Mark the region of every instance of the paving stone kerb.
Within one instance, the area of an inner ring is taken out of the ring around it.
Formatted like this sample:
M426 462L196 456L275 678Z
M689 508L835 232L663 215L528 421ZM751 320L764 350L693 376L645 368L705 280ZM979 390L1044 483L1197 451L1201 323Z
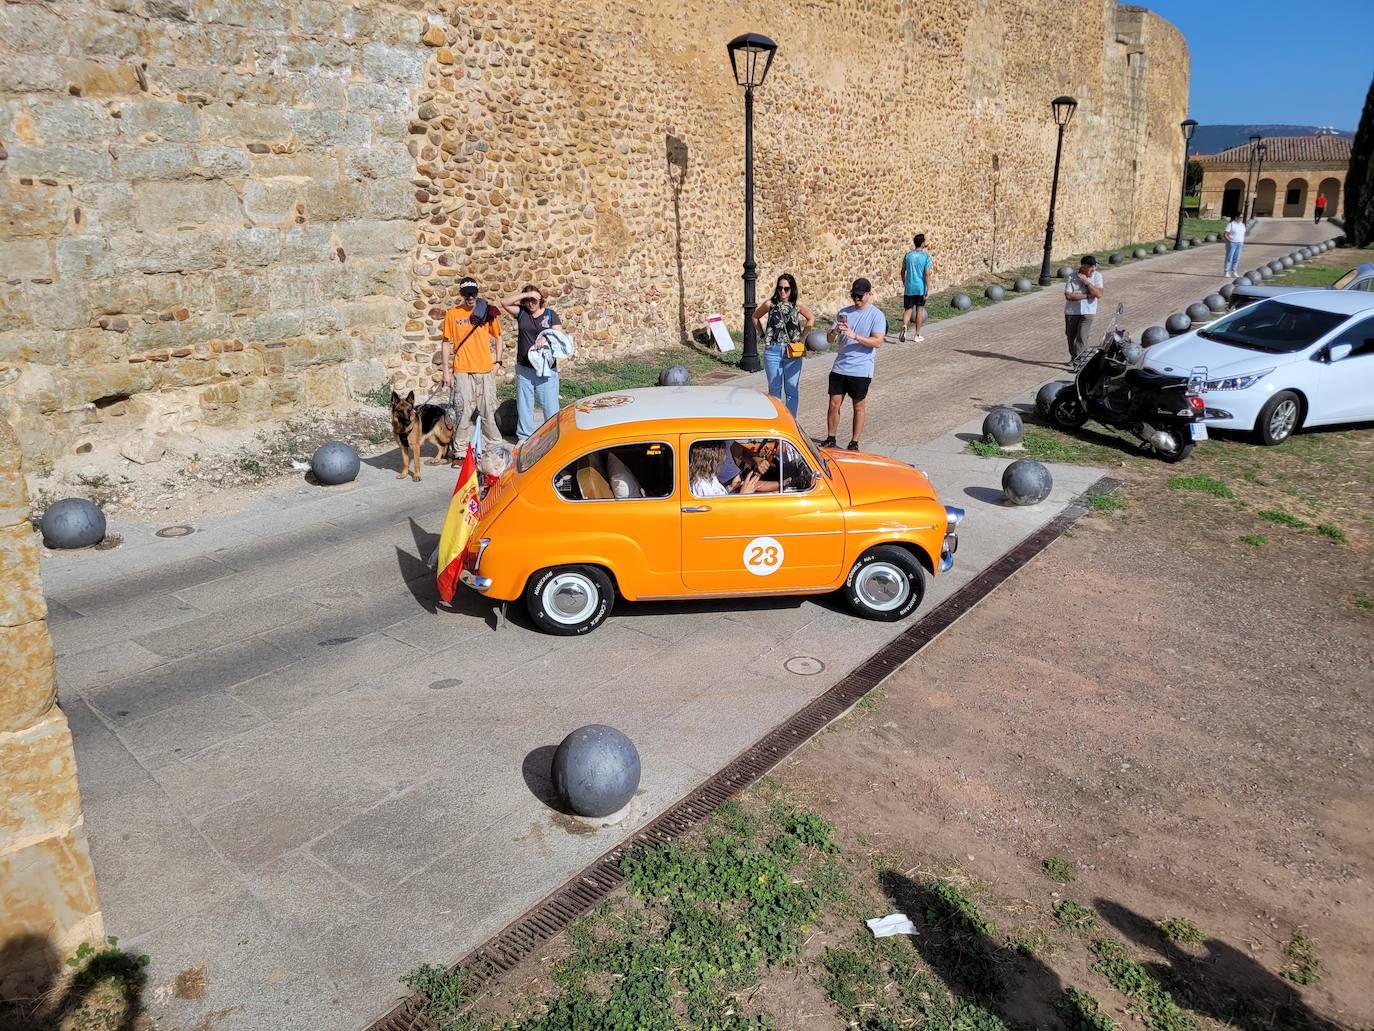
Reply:
M0 998L33 998L43 990L82 940L99 941L102 930L100 906L84 830L71 734L63 711L55 705L57 686L40 577L37 540L27 519L28 500L22 476L18 440L11 426L0 418L0 786L0 941L6 944L0 969Z
M15 416L27 456L54 460L143 433L195 433L201 426L250 425L393 380L422 389L436 372L439 320L461 274L474 272L490 295L541 283L589 357L677 341L714 311L740 326L742 103L724 54L739 25L718 3L658 0L635 7L593 0L582 9L582 24L616 26L601 40L570 30L560 4L359 4L337 0L167 0L113 4L0 4L0 101L4 102L0 265L20 281L5 287L0 363L25 370L17 379L0 374L0 399ZM953 59L905 14L875 30L861 0L818 5L783 0L771 13L781 50L757 103L758 251L763 279L792 268L812 298L840 298L855 274L868 274L883 295L901 294L896 265L915 231L928 231L943 276L953 279L1036 260L1056 139L1047 101L1073 82L1080 104L1066 137L1057 239L1073 251L1164 235L1181 160L1176 127L1186 108L1188 49L1174 26L1131 4L1087 5L1068 34L1054 9L1034 0L1003 0L993 18L950 0L923 5L921 19L946 26L961 42ZM886 143L857 186L834 172L856 108ZM922 103L873 104L872 96L904 97L919 66ZM864 75L846 74L843 54L865 51ZM1054 60L1004 61L1010 47Z

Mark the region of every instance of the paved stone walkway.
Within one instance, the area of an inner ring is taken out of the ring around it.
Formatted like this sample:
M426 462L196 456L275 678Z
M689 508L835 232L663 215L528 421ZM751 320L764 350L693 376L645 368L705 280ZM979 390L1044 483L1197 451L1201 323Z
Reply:
M853 620L833 600L623 607L592 637L573 641L540 636L517 618L500 631L469 595L460 614L436 611L426 568L453 478L428 466L424 484L398 483L387 468L371 468L349 489L292 489L175 541L155 538L147 528L117 527L127 542L115 551L53 556L44 562L63 703L73 725L89 831L110 934L152 956L155 987L190 965L209 964L210 995L193 1003L150 991L152 1015L189 1026L216 1010L215 1028L357 1027L389 1008L401 973L422 961L448 961L483 939L852 668L902 628ZM928 471L945 500L971 509L956 571L936 580L923 612L1063 508L1096 474L1090 469L1058 468L1055 495L1032 510L995 505L1002 463L965 456L957 430L977 429L981 406L1017 398L1058 373L1063 346L1058 296L1036 294L933 326L924 345L890 345L880 354L867 447L907 458ZM577 835L545 804L547 756L566 731L591 721L616 723L637 741L645 760L644 783L627 826ZM1219 286L1220 247L1210 246L1107 272L1108 302L1125 299L1131 326L1140 329ZM1260 225L1246 267L1333 231L1296 222ZM803 425L818 430L827 361L806 363ZM782 667L795 654L820 658L824 672L801 678Z

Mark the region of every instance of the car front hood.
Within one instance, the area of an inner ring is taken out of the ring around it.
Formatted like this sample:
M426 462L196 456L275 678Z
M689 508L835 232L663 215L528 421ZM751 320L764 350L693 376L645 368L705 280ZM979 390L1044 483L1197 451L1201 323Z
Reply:
M1188 375L1194 367L1206 367L1209 379L1238 375L1286 364L1298 359L1302 353L1290 354L1276 354L1242 348L1216 341L1207 340L1191 332L1176 338L1147 348L1144 365L1153 370L1172 375Z
M903 499L923 499L936 500L935 491L926 476L909 464L896 459L863 452L847 452L827 449L825 453L838 477L842 479L850 495L850 504L855 507Z

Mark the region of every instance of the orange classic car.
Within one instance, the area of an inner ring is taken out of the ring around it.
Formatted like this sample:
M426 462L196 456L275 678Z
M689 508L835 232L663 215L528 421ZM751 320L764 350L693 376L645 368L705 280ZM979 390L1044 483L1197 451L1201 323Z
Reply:
M920 605L927 577L951 568L962 510L942 505L925 475L904 462L867 453L817 449L780 402L754 389L726 386L628 389L578 400L548 420L516 450L515 462L487 491L465 556L461 582L487 597L508 602L523 598L536 625L555 635L585 634L604 622L618 596L628 601L815 594L842 590L855 613L876 620L900 620Z

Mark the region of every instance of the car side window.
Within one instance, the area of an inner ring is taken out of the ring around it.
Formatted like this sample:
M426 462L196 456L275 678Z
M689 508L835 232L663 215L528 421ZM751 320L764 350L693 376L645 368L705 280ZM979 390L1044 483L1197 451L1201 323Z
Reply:
M569 463L554 476L554 486L559 495L568 501L595 501L663 499L672 495L674 486L673 449L667 442L652 441L640 443L616 445L590 452Z
M1327 348L1341 344L1348 344L1352 345L1352 350L1345 360L1349 360L1358 357L1374 355L1374 318L1367 318L1352 326L1348 327L1331 341Z
M812 466L790 441L774 437L757 438L707 439L693 442L688 455L688 481L691 494L698 498L756 494L797 493L812 490L816 474Z

